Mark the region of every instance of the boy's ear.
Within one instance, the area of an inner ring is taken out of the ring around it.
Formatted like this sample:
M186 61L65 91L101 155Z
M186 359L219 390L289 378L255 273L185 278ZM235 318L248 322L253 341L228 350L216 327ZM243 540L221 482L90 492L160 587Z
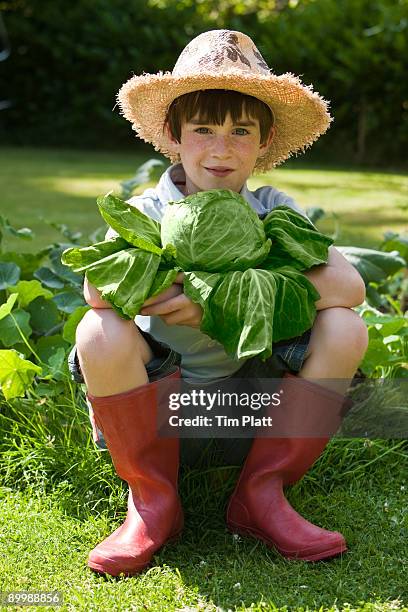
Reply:
M266 142L260 145L260 153L259 157L263 157L267 152L273 140L276 133L276 126L272 126L271 128L267 139Z
M173 135L171 131L170 127L168 123L165 123L164 128L166 134L170 141L172 145L175 150L177 149L177 145L179 145L178 141L176 139Z

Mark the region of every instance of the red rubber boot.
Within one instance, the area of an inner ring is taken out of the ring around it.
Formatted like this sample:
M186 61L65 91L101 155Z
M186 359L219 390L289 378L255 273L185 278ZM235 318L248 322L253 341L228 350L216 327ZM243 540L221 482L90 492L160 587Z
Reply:
M304 475L323 451L332 435L336 432L349 405L344 396L307 380L288 373L283 376L281 387L281 401L279 406L269 408L267 414L272 417L272 427L281 435L288 431L288 437L256 437L254 441L227 509L227 525L231 531L244 535L251 535L274 547L286 558L310 561L315 561L337 555L347 550L345 539L340 533L325 530L310 523L295 511L284 496L283 486L294 483Z
M103 433L109 451L118 476L129 483L128 511L125 522L89 554L88 566L95 571L116 576L122 573L129 575L137 574L149 564L154 553L168 541L177 537L183 527L183 513L177 488L179 461L179 439L158 437L157 426L158 385L176 384L181 375L178 367L175 372L157 381L145 384L129 391L111 396L97 397L88 394L87 397L92 407L96 424Z

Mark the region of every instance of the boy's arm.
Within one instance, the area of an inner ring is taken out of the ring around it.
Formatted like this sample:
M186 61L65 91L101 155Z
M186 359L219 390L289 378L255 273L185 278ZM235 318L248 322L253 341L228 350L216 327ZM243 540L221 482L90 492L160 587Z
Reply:
M320 294L320 299L316 303L317 310L339 306L350 308L357 306L365 300L365 289L364 282L359 273L335 247L331 246L329 250L329 256L327 264L316 266L304 273ZM201 308L191 303L185 295L179 296L183 291L182 286L182 274L179 274L175 284L160 295L146 301L142 314L147 315L161 315L168 324L175 323L199 327L201 319ZM84 293L85 301L93 308L112 308L111 304L102 299L98 290L85 277L84 284ZM190 309L185 315L181 311L186 308ZM195 306L197 311L190 312ZM169 300L173 301L169 304L165 302Z
M358 272L335 247L331 246L329 249L328 263L317 266L303 273L310 280L317 290L321 297L316 303L316 309L320 310L333 307L346 307L350 308L361 304L365 298L365 287L363 279Z

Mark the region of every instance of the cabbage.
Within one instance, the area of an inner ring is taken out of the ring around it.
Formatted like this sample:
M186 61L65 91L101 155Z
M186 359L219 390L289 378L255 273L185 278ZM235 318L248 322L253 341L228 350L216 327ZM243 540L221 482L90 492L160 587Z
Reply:
M162 220L161 233L162 246L173 245L176 250L175 262L185 271L196 270L204 270L208 272L226 272L232 270L245 270L262 262L270 250L271 240L266 238L263 224L246 200L240 194L227 190L210 190L205 192L199 192L177 202L169 202Z
M222 344L229 355L235 359L257 356L264 360L272 355L272 343L300 335L312 326L316 313L315 302L321 297L302 271L328 261L328 248L333 241L316 230L310 221L287 206L278 206L262 221L240 194L229 190L211 190L191 195L177 202L169 202L160 224L112 194L97 200L101 216L120 236L83 248L70 248L63 252L62 262L76 272L83 272L122 318L132 319L137 315L146 299L157 295L170 286L180 271L184 271L184 293L193 301L201 305L203 312L201 331Z

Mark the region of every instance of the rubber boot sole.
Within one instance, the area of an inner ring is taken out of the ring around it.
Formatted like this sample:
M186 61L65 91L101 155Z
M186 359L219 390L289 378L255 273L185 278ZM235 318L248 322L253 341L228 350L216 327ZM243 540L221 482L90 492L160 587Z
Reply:
M347 547L345 543L340 543L335 547L313 554L308 554L306 551L303 555L301 551L294 552L285 550L278 546L271 540L265 537L262 532L259 531L254 528L245 527L231 523L230 522L227 526L232 533L236 533L244 537L253 537L262 541L269 547L276 549L282 556L291 560L316 561L336 556L347 551Z
M142 564L138 565L130 570L119 570L116 562L109 565L109 560L110 559L106 558L106 563L102 565L88 561L87 565L91 570L100 574L105 574L110 575L114 577L122 576L131 576L136 575L140 573L150 565L151 560ZM160 548L174 543L179 540L182 530L171 536L164 542Z

